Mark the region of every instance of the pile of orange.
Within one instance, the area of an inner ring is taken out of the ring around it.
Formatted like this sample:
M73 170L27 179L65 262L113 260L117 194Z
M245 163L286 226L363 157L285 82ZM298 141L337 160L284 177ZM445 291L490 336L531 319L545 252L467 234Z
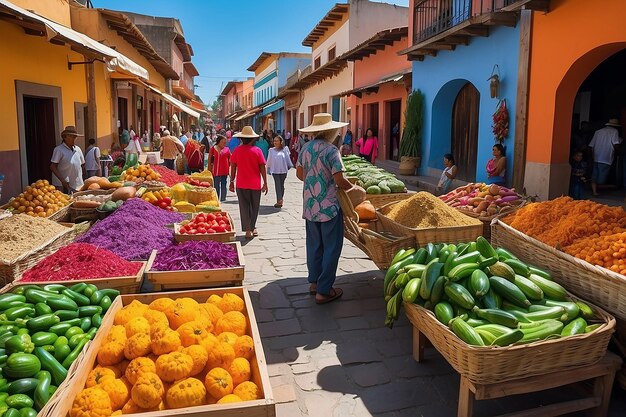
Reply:
M235 293L226 293L222 296L212 295L203 303L191 298L160 298L147 305L136 300L116 312L113 325L98 352L96 365L89 374L85 388L75 397L69 417L91 415L108 416L205 405L231 403L263 398L261 387L255 383L257 375L252 365L255 360L254 340L250 337L244 300Z
M148 163L144 165L138 165L137 167L133 167L129 168L122 174L121 179L123 181L131 181L135 182L152 181L158 180L162 177L159 173L152 169Z
M47 217L53 214L70 203L70 197L60 192L46 180L39 180L29 186L20 194L14 198L10 204L15 211L33 216L43 217Z
M622 275L626 275L626 232L619 233L594 235L586 238L580 239L571 245L565 248L566 252L574 256L596 265L602 266Z

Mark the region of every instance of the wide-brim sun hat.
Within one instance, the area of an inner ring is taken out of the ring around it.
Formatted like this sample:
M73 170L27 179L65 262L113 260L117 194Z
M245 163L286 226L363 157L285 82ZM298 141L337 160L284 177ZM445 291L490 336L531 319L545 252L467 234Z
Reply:
M318 132L337 129L347 126L350 123L333 121L331 114L327 113L316 113L313 117L311 124L307 127L299 129L300 132L308 133L313 132Z
M621 127L622 125L620 123L619 119L613 118L612 119L608 119L610 120L604 125L606 126L617 127Z
M77 127L69 125L71 126L66 126L62 132L61 131L61 136L68 135L77 136L75 137L84 136L84 135L78 133L76 128Z
M255 132L251 126L244 126L241 132L235 134L233 137L244 138L258 138L260 135L256 133Z

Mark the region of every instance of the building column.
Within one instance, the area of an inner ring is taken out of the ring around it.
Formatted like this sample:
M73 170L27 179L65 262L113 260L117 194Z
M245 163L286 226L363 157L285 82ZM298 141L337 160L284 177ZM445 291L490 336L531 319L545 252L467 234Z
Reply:
M93 62L89 64L86 64L87 84L87 100L88 122L86 137L86 142L85 146L88 146L88 140L91 138L98 139L97 130L97 115L96 92L96 86L94 64Z

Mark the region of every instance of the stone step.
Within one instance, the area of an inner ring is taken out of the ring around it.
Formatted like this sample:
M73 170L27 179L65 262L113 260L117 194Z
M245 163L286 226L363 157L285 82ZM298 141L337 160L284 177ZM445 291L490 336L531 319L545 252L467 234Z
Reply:
M400 175L399 162L391 160L382 160L376 161L376 165L397 176L400 180L404 182L409 190L418 191L427 191L434 194L437 194L437 185L439 181L439 177L414 175L412 176ZM451 190L469 183L459 180L454 180Z

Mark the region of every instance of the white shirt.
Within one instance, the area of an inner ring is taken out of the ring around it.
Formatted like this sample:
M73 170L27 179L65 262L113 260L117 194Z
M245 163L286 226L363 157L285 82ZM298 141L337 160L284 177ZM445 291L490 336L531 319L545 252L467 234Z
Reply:
M287 147L283 147L283 148L279 150L275 148L269 148L268 158L266 164L269 174L283 174L287 173L292 165L290 157L290 153Z
M82 165L86 163L81 149L75 145L72 150L64 142L54 148L51 160L52 163L58 164L57 168L61 178L69 183L69 187L76 190L83 186L82 169ZM52 184L56 186L61 186L62 184L60 180L53 173L52 178Z
M141 152L141 146L138 139L134 138L136 139L131 139L125 150L126 153L135 153L140 154Z
M96 146L92 146L87 150L85 157L85 169L88 171L95 171L99 169L99 161L101 154L100 149Z
M614 154L614 145L620 144L622 140L619 138L617 129L607 126L596 131L589 145L593 150L594 162L603 163L609 165L613 164Z

